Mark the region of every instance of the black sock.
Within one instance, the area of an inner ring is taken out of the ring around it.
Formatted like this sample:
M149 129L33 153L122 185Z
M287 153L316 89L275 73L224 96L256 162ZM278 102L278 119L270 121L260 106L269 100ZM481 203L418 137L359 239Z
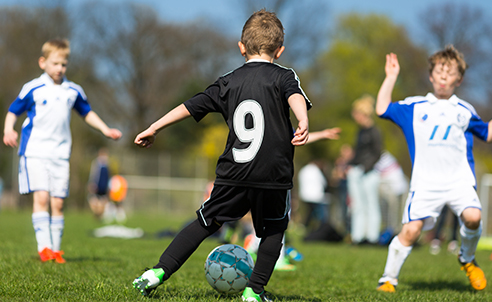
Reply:
M264 236L261 240L254 269L249 282L248 286L252 288L255 293L259 294L264 291L264 286L266 286L272 274L277 260L278 260L282 246L283 232L278 233L269 235L265 232Z
M158 264L153 268L162 268L165 273L163 281L167 279L182 266L198 247L202 241L218 230L220 226L216 224L213 224L209 227L205 227L200 224L198 220L195 220L178 233L174 239L161 256Z

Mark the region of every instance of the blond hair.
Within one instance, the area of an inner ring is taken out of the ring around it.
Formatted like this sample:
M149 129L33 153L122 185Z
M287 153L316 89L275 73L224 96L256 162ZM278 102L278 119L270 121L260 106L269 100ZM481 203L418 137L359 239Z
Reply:
M429 64L429 71L431 75L435 65L441 63L448 64L455 60L458 66L458 70L461 74L461 78L463 77L468 66L465 61L464 56L461 52L459 52L451 43L444 48L446 49L438 51L430 56L428 60Z
M352 105L352 110L355 111L359 112L367 116L371 116L373 114L375 101L373 97L367 94L366 94L361 97L355 100Z
M54 51L58 51L65 55L68 58L70 54L70 42L66 39L51 39L44 43L41 50L41 56L45 58L48 58L50 54L54 52Z
M256 12L246 21L242 31L241 41L245 46L247 55L260 55L263 53L273 54L275 50L283 45L284 37L284 29L282 23L277 17L275 13L266 11L267 10L263 9Z

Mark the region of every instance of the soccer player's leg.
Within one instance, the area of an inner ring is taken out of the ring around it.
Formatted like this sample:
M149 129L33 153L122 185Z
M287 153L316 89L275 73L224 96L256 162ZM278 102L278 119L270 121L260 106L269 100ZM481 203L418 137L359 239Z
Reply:
M283 244L284 233L287 228L289 222L290 200L290 191L286 190L251 190L250 200L254 200L251 210L254 226L257 236L261 238L260 244L258 250L256 262L247 287L245 289L242 295L243 301L272 301L265 292L264 288L269 281L281 252Z
M421 232L423 224L423 220L415 220L417 221L412 221L403 225L402 229L399 235L394 237L388 248L388 254L383 276L378 281L377 291L394 292L395 288L398 284L398 279L400 271L406 259L410 254L414 244Z
M214 223L207 227L203 226L198 220L195 220L178 233L175 238L160 257L159 262L154 268L146 271L139 277L133 281L133 287L139 290L142 295L146 296L166 280L183 265L186 261L204 240L219 229L221 225Z
M54 253L56 263L64 263L67 261L62 257L64 253L61 249L61 243L64 229L64 225L63 204L64 200L61 198L51 197L51 204L52 214L50 224L50 229L52 241L52 249Z
M35 233L37 244L38 249L38 253L42 262L50 261L56 258L52 250L52 245L50 229L50 215L48 211L49 195L48 191L37 191L33 193L33 207L32 222Z
M68 194L69 188L69 160L52 160L46 162L47 169L50 171L50 179L49 186L51 211L50 232L51 233L52 249L57 263L66 263L65 259L62 257L64 253L61 249L62 238L64 231L64 215L63 211L64 201Z
M467 208L461 213L461 218L463 222L460 229L460 233L462 241L460 252L458 259L461 265L461 270L465 271L472 287L477 290L483 290L486 286L487 282L483 270L476 264L475 256L476 248L482 231L481 218L481 210L476 208Z

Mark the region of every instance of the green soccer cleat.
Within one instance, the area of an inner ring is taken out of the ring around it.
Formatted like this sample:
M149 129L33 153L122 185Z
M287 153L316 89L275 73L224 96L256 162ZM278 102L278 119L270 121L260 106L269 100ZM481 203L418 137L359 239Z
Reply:
M163 279L165 272L161 267L157 269L150 269L144 272L140 277L136 278L133 282L133 287L139 290L142 295L145 296L149 295L156 287L163 283Z
M250 287L246 287L242 295L242 300L246 302L273 302L273 300L267 296L265 291L259 294L256 294Z

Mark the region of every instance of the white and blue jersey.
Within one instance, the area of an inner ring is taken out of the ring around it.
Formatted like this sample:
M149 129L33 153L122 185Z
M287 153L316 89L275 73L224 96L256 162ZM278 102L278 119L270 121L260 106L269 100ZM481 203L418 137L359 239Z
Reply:
M18 116L27 111L27 117L22 126L21 137L19 148L19 155L27 157L31 157L57 159L70 159L72 141L70 127L71 110L74 109L82 116L87 115L91 110L85 94L82 88L78 85L65 79L61 85L56 85L48 75L45 73L39 77L25 84L17 98L9 107L9 111Z
M424 96L409 97L402 101L390 104L385 113L381 117L393 121L402 129L406 139L413 167L410 187L410 191L422 190L426 191L447 190L458 187L467 186L475 187L476 183L474 171L474 161L472 152L474 135L483 140L487 140L488 132L488 123L483 122L471 105L454 95L448 100L437 99L431 92Z

